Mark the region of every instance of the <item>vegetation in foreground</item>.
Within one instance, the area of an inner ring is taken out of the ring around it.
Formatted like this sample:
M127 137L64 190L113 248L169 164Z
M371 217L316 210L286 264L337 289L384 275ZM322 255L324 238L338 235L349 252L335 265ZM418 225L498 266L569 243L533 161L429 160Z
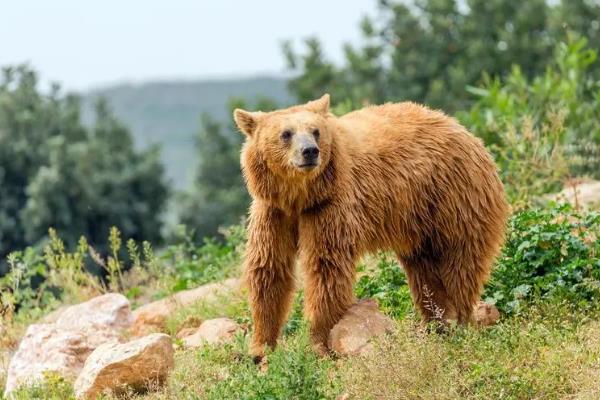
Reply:
M352 398L520 399L541 398L593 398L600 394L600 385L594 377L600 362L600 308L597 301L600 295L600 242L589 239L600 233L600 213L578 212L567 206L551 206L519 212L510 221L509 238L484 295L503 311L500 324L487 329L453 327L446 335L429 334L422 328L412 305L402 269L390 255L382 254L364 260L356 288L357 297L377 297L383 311L397 320L396 332L378 342L374 355L354 358L319 358L311 351L305 322L301 316L302 296L300 292L279 348L268 355L268 369L256 367L247 355L248 337L240 333L233 344L196 350L177 350L176 366L166 387L143 395L131 394L130 398L151 399L289 399L334 399L346 392ZM12 347L25 325L45 314L60 302L78 300L110 289L123 291L135 303L237 274L243 243L243 229L231 228L224 244L207 243L199 249L184 241L157 257L147 244L141 254L133 242L127 242L127 256L120 257L121 238L115 229L112 234L113 256L103 262L114 269L105 283L83 270L89 251L82 242L74 253L68 253L55 235L42 256L18 253L10 257L14 271L35 271L47 277L47 284L35 287L26 276L9 275L2 280L3 293L20 293L22 297L2 298L12 313L5 313L4 322L9 322L2 346L6 349ZM226 315L252 328L245 296L241 294L228 297L210 305L201 303L180 310L168 319L167 330L174 335L192 316L203 319ZM73 396L71 386L59 377L49 374L45 384L17 391L16 399L67 399ZM34 262L37 268L24 268L25 263Z

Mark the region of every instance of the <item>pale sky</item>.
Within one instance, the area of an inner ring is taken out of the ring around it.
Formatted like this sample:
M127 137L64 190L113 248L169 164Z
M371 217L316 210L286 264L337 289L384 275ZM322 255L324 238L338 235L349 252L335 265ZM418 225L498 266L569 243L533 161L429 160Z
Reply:
M377 0L195 0L173 0L169 1L147 0L0 0L0 66L28 62L40 73L43 82L57 81L68 90L82 90L107 84L126 81L141 82L153 79L221 77L254 75L262 73L281 73L286 70L280 44L283 39L293 39L298 46L301 39L314 34L322 40L326 53L335 60L342 60L341 46L345 42L356 42L360 38L358 24L364 13L375 14Z

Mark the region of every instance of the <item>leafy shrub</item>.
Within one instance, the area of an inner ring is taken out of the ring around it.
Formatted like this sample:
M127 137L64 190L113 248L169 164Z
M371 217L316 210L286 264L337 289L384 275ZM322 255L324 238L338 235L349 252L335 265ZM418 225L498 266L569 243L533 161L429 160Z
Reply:
M600 294L600 243L597 239L600 234L600 214L596 212L579 213L566 204L545 209L534 209L521 212L511 218L505 246L485 292L488 301L494 302L502 311L510 313L519 311L527 301L537 298L549 299L560 297L584 306L588 304Z
M495 156L510 200L518 208L524 208L532 204L534 197L559 189L566 178L587 174L599 177L599 168L594 169L593 165L600 165L600 82L592 69L597 57L596 52L587 47L586 41L573 39L557 45L553 62L546 67L546 72L531 80L527 79L520 67L514 66L509 76L504 79L486 77L482 88L469 88L479 99L468 112L459 114L460 120L486 143Z
M3 317L10 320L17 310L26 319L42 315L61 301L81 300L86 297L85 293L93 292L98 293L104 291L101 281L95 276L85 271L85 260L89 247L85 239L81 238L75 251L69 253L65 248L64 243L53 229L49 229L49 240L43 248L43 255L35 248L28 248L23 251L13 252L7 258L9 270L7 274L0 278L0 304L4 310Z
M359 272L363 273L355 286L355 292L358 298L374 298L378 300L381 310L386 313L395 318L403 318L412 308L410 294L405 275L401 267L390 255L383 254L378 257L377 265L374 270L367 270L363 264L359 268Z

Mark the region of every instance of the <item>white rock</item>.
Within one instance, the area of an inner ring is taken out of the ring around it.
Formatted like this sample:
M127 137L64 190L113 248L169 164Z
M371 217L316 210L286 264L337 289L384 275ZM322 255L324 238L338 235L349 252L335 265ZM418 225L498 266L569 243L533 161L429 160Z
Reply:
M102 344L118 342L120 335L116 330L100 325L96 326L92 325L65 330L55 324L34 324L29 326L9 364L5 391L6 395L20 386L31 384L43 378L43 373L47 371L55 372L67 378L75 378L83 366L86 359L92 351Z
M109 293L76 305L63 307L48 315L43 321L54 321L50 323L34 324L29 326L9 364L5 392L9 393L21 385L30 384L42 378L44 372L55 372L67 378L75 378L81 369L88 355L100 345L108 343L119 343L122 329L130 327L133 322L133 317L128 299L121 294Z
M110 293L90 299L89 301L68 307L62 311L54 323L64 329L92 325L101 325L116 329L121 329L130 327L133 322L133 318L129 301L125 296L115 293Z
M377 302L372 299L365 299L360 301L349 309L341 320L334 326L330 332L328 342L328 348L341 355L356 355L365 354L373 350L370 340L393 330L394 324L392 320L379 311Z
M174 354L170 336L165 334L155 333L124 344L108 344L98 347L88 358L74 386L77 398L84 399L95 399L99 394L110 393L118 395L129 390L140 391L154 388L163 383L174 366Z
M200 347L206 344L213 345L218 345L230 342L232 341L236 333L241 330L241 327L234 321L228 318L217 318L215 319L207 320L189 334L182 337L183 345L186 348L195 348Z

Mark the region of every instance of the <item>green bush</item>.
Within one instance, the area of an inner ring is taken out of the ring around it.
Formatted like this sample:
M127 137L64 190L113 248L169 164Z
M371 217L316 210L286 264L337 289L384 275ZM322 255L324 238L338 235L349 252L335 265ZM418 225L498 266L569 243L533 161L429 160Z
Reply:
M566 205L542 209L534 209L521 212L511 217L505 245L485 292L486 300L495 303L502 312L510 313L517 312L530 300L537 299L550 300L554 298L566 299L581 306L588 306L600 293L600 243L597 239L600 234L600 214L596 212L579 213Z
M367 270L363 264L359 268L359 272L363 273L355 286L355 292L358 298L376 298L382 311L395 318L402 318L412 309L410 293L404 272L395 259L386 254L381 254L378 259L377 264L374 270Z

